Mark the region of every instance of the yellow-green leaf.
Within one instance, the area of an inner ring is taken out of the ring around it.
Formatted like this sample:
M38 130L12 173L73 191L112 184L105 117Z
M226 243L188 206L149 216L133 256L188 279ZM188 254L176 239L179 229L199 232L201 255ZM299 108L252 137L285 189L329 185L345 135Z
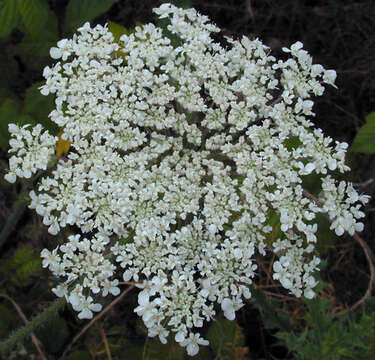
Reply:
M364 153L375 154L375 112L371 112L366 118L366 124L360 128L357 134L351 147L351 151L356 152L360 152Z

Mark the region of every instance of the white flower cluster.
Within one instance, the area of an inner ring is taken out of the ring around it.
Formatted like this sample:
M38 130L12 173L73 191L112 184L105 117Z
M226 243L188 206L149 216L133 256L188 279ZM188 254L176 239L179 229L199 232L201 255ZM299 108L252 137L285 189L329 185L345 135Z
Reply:
M344 160L347 143L333 144L307 118L313 115L311 96L323 95L324 83L334 85L335 72L313 64L311 58L299 42L284 50L293 57L285 61L276 60L259 40L224 38L221 45L210 36L220 30L193 9L183 10L167 3L154 10L162 18L169 19L168 31L179 39L179 45L173 45L162 29L151 24L136 27L134 34L122 36L118 44L107 27L84 25L72 39L62 39L51 51L51 56L61 61L43 71L47 83L41 87L42 94L55 93L56 107L49 117L63 129L63 139L70 140L71 148L66 158L60 158L51 174L40 181L38 188L31 192L31 204L54 235L67 225L77 226L84 235L70 236L67 243L51 251L43 250L43 265L63 280L54 290L57 296L65 296L82 318L88 318L101 309L98 295L119 294L116 269L122 269L123 281L134 281L141 290L135 311L143 320L151 336L158 336L163 343L172 330L176 340L193 356L208 342L200 337L198 329L214 317L219 305L227 319L234 319L236 311L244 305L243 300L251 297L250 287L256 274L255 253L266 254L267 248L279 256L273 267L275 279L279 279L283 287L297 296L314 297L314 274L320 261L314 254L317 226L315 219L319 212L328 213L337 234L362 230L363 225L356 220L364 215L358 209L369 200L342 181L337 189L327 172L334 170L347 171ZM29 133L21 129L13 132L12 151L18 151L18 157L11 158L8 180L14 181L16 176L29 177L36 169L45 167L55 143L37 127L32 142ZM320 174L322 181L321 206L304 195L303 178L312 173ZM275 216L280 219L282 235L272 243L270 218Z
M9 160L9 172L5 175L5 179L11 183L14 183L18 177L23 178L29 178L40 169L46 170L49 161L54 153L54 147L56 143L56 138L50 135L46 131L42 133L42 127L39 123L30 132L27 128L31 125L25 125L21 128L15 124L9 124L8 129L12 137L9 142L11 147L8 153L14 153Z

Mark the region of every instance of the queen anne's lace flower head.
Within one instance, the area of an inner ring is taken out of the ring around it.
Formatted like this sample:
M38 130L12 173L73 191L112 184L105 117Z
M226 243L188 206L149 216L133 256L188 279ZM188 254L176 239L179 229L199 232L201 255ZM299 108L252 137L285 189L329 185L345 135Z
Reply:
M70 141L71 149L66 158L60 158L51 174L43 178L31 195L31 205L43 219L52 235L69 225L79 228L82 234L69 236L67 243L51 251L42 250L43 265L63 280L54 290L56 296L65 296L82 318L89 318L102 309L97 296L119 295L118 274L126 281L135 281L141 289L135 311L143 320L151 336L158 336L163 343L171 330L177 340L192 356L198 352L198 345L209 344L197 333L206 321L210 321L221 308L228 319L235 319L235 313L251 295L250 288L256 273L255 253L265 254L268 248L279 257L273 264L274 277L292 294L312 298L316 281L312 275L319 265L319 259L314 252L317 227L316 214L326 212L337 235L362 230L363 224L357 221L365 215L359 209L369 200L343 181L338 185L328 173L334 169L342 173L350 169L343 163L347 144L334 142L313 127L308 117L314 115L311 97L323 95L325 84L334 85L335 72L314 64L300 41L283 50L292 57L285 61L275 59L260 40L224 38L225 46L214 41L212 35L220 30L193 9L183 10L167 3L154 10L161 18L169 19L168 31L177 38L173 44L162 29L150 24L136 27L135 32L121 37L118 44L106 26L91 27L87 22L72 39L62 39L51 51L52 58L60 60L51 68L44 68L46 83L41 88L42 94L56 94L56 108L50 114L50 119L63 129L62 138ZM29 177L39 169L46 169L49 158L53 155L56 139L37 126L32 130L10 125L12 155L7 180L14 182L17 177ZM322 178L321 206L306 197L302 186L304 175L320 174ZM269 218L275 215L280 218L282 236L272 242Z

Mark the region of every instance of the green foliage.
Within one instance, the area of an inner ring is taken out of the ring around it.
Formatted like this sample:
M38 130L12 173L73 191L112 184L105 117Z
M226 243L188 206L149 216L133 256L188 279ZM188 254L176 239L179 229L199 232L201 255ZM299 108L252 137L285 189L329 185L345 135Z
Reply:
M267 329L281 329L284 331L291 331L293 327L290 321L290 317L280 308L277 301L270 297L266 297L263 292L252 288L251 293L254 300L254 305L261 313L264 326Z
M0 105L0 146L5 150L8 146L9 137L8 130L8 124L14 122L18 123L19 118L20 120L20 110L22 103L18 100L12 97L7 97Z
M41 275L42 271L41 261L40 254L31 247L33 246L26 244L28 245L22 245L17 248L15 252L11 258L3 261L0 267L0 271L4 273L11 282L20 287L24 287L30 285L33 281L33 277Z
M34 123L40 123L46 128L54 133L57 133L57 128L56 124L51 121L48 117L49 113L53 110L54 106L54 98L52 94L45 96L40 94L39 87L44 83L36 83L29 87L26 91L26 96L24 102L23 110L23 114L30 116L33 120Z
M306 325L303 331L299 333L291 332L279 332L276 336L280 339L284 340L290 350L296 352L299 360L310 360L321 359L328 360L371 359L375 351L375 311L368 315L364 313L359 321L353 314L343 316L336 320L333 318L333 310L331 300L315 299L306 301L308 310L304 318Z
M67 6L66 11L66 27L74 31L77 28L84 24L84 23L93 19L104 12L105 12L118 0L70 0Z
M47 1L43 0L28 0L20 1L16 1L18 4L18 10L27 33L31 34L33 37L37 37L45 27L48 18L50 14Z
M42 31L50 14L47 1L45 0L3 0L0 4L0 37L6 37L9 35L13 28L19 26L24 29L26 33L30 34L34 38L38 36Z
M371 112L366 118L366 125L362 126L357 134L351 147L351 151L356 152L360 152L364 153L375 154L375 112Z
M232 321L225 319L219 319L213 323L209 330L207 337L210 343L211 348L213 349L216 355L216 359L220 360L233 359L240 359L240 349L244 343L244 337L243 332L241 328L236 321Z
M2 0L0 3L0 37L4 37L8 36L13 28L17 26L19 20L18 5L18 0Z
M43 30L43 31L39 33L37 37L33 37L31 34L26 33L22 41L18 46L18 48L24 56L43 57L49 57L49 52L51 47L56 46L57 41L59 40L58 31L58 25L56 16L49 10L49 14ZM37 69L41 69L40 67Z

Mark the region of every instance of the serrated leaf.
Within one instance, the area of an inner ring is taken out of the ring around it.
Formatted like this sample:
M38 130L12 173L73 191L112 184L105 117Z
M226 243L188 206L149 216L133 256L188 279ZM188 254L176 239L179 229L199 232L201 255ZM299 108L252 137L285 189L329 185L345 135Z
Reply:
M22 22L25 27L26 31L34 37L37 37L41 31L44 28L50 14L49 8L46 0L24 0L19 2L18 10L21 16Z
M360 152L364 153L375 154L375 112L371 112L366 118L366 124L360 128L357 134L351 147L351 151L356 152Z
M244 341L244 337L243 332L241 328L236 321L232 321L225 319L218 319L209 329L207 337L210 343L211 348L215 351L216 355L216 359L222 360L237 359L235 360L244 359L242 352L237 350L242 348Z
M5 37L9 35L13 28L17 26L19 17L18 8L18 0L4 0L0 5L0 37Z
M84 24L84 23L93 19L99 15L107 11L111 6L117 2L117 0L70 0L70 1L66 9L66 26L67 30L73 31Z

